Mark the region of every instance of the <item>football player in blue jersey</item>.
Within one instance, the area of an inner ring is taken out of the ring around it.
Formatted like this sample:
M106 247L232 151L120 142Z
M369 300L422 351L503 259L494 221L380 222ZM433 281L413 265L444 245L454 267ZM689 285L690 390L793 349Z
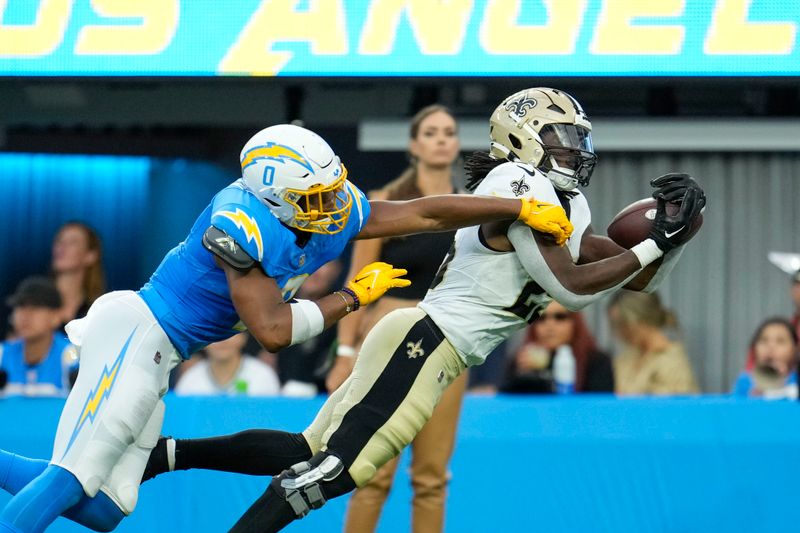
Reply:
M573 229L561 206L524 199L445 195L404 202L370 201L347 178L347 171L329 145L315 133L297 126L279 125L263 129L248 141L241 153L242 178L219 192L198 218L185 241L170 251L141 291L118 291L103 296L94 303L85 318L70 322L66 328L71 341L80 348L81 370L61 415L50 462L35 460L0 451L0 485L15 495L0 515L0 532L40 533L60 514L98 531L110 531L135 508L140 481L150 454L159 437L164 414L163 396L171 368L200 348L246 329L270 352L307 340L349 313L380 298L389 288L406 286L405 271L384 263L369 264L345 287L315 301L292 299L304 280L321 265L339 256L350 240L449 230L496 220L519 219L563 245Z

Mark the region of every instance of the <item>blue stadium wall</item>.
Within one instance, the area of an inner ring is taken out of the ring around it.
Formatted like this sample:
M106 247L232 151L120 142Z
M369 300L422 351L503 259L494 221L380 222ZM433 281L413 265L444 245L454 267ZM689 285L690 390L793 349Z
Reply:
M739 401L722 397L695 399L618 399L600 396L570 399L546 398L471 397L466 400L453 462L446 525L447 533L539 531L556 532L775 532L796 530L796 488L800 473L800 405L794 402ZM137 510L118 527L119 532L224 532L266 487L267 478L194 471L166 475L143 485ZM312 419L322 400L179 398L168 396L165 434L200 437L255 427L268 427L299 431ZM0 441L3 449L43 457L49 454L62 401L44 399L9 399L0 402ZM410 531L410 494L405 457L378 531L385 533ZM288 531L303 532L340 531L347 500L339 499L291 526ZM83 530L61 518L49 531L61 533ZM0 506L9 498L3 493Z

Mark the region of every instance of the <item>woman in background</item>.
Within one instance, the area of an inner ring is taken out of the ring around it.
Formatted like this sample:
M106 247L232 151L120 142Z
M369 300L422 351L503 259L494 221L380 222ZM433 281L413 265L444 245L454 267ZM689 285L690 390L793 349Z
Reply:
M575 392L614 392L614 376L610 357L597 349L596 342L580 313L570 311L554 300L533 323L527 330L525 340L511 363L505 383L501 389L503 392L524 393L551 393L555 391L553 372L553 362L556 351L563 346L569 346L575 362L575 377L574 388Z
M780 398L797 397L798 336L792 323L784 318L775 317L763 321L756 330L751 341L746 363L745 369L738 377L734 386L734 394L738 396Z
M389 312L399 308L413 307L423 298L452 242L455 233L449 232L379 240L355 241L350 270L354 276L365 264L378 260L404 267L412 283L410 287L394 290L371 307L351 314L339 323L337 357L326 383L330 393L339 387L351 373L361 342L374 324ZM441 532L443 527L449 459L452 453L461 402L467 381L467 373L463 373L446 391L431 418L412 443L411 479L414 492L412 525L414 533ZM382 200L403 200L454 192L452 169L459 152L457 121L446 107L433 105L420 110L411 120L409 150L412 163L404 173L381 189L372 193L369 199ZM393 481L399 458L395 458L378 471L369 484L355 491L349 503L345 527L347 533L363 533L374 531Z
M102 247L100 238L93 228L82 222L70 221L60 227L53 240L51 262L51 274L62 299L61 318L62 326L71 320L84 317L92 303L105 292L105 277L102 261Z
M613 295L608 306L608 314L613 334L627 346L614 360L616 392L621 395L670 395L698 393L698 386L684 347L680 342L671 340L667 334L669 328L677 330L678 324L673 312L663 306L657 294L622 290Z

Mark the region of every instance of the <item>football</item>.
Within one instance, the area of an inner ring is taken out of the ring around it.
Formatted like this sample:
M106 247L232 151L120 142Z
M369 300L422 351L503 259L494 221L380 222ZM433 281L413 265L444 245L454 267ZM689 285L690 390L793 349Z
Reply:
M629 249L647 238L656 214L656 200L652 198L646 198L637 201L626 207L615 216L607 228L607 236L618 244ZM692 238L702 226L703 218L702 213L695 221L682 242L686 242ZM668 214L676 214L679 208L679 204L669 202L666 207Z

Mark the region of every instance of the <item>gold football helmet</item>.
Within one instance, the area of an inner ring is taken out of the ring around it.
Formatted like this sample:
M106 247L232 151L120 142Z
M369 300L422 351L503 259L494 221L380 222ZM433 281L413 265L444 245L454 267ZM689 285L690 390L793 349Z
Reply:
M505 159L531 164L547 176L559 190L572 190L578 185L587 186L596 161L591 138L591 123L578 102L570 95L560 90L549 88L529 88L509 96L493 111L490 122L491 155L499 159Z

